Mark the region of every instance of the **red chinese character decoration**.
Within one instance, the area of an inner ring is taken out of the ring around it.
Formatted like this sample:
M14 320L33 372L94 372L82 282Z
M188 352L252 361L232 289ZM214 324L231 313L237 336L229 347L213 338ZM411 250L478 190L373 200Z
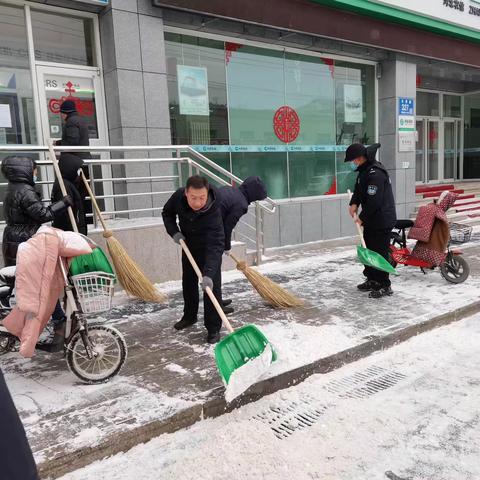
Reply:
M292 143L298 136L300 132L300 120L296 111L292 108L288 106L282 106L275 112L273 120L273 126L275 134L283 143Z
M48 107L51 112L55 114L59 114L61 104L66 100L70 100L74 101L78 113L83 116L93 116L95 112L95 108L93 100L82 100L71 95L77 91L73 88L74 84L70 81L64 85L66 86L65 91L69 96L63 96L59 99L51 98L48 104Z
M225 57L226 65L228 65L232 56L234 52L238 51L243 45L232 42L226 42L225 45Z

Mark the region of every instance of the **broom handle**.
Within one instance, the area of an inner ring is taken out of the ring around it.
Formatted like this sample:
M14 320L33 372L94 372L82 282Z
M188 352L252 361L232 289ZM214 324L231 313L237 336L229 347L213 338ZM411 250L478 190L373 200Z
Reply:
M209 297L218 313L225 327L229 332L229 333L233 333L234 331L224 312L215 296L210 287L206 287L205 291ZM185 242L181 238L180 244L185 254L189 260L198 277L198 278L201 283L203 275L196 262L187 246Z
M357 223L358 217L356 213L355 214L353 218L355 225L356 225L358 234L360 238L361 242L363 248L366 248L366 244L364 239L363 232L361 226ZM348 189L347 191L349 195L350 200L352 196L352 192Z
M230 256L235 263L238 264L241 262L240 259L239 259L231 253L229 253L228 256Z
M80 175L82 179L86 189L89 195L97 215L101 223L104 230L104 232L108 230L107 226L104 220L100 209L94 194L91 188L87 179L84 174L83 170L80 170Z
M65 186L62 175L59 168L58 163L55 152L53 146L53 140L49 138L48 143L49 151L51 159L54 169L62 194L64 197L68 195ZM73 211L71 206L68 206L68 212L70 221L74 232L79 233L77 223L74 216Z

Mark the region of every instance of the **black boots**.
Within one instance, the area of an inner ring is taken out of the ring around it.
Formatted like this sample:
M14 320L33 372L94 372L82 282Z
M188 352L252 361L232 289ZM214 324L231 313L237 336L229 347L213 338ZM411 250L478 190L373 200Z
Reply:
M64 321L63 323L58 329L54 330L54 334L51 341L39 343L36 345L36 349L47 352L51 353L55 353L63 351L65 342L65 333L66 325Z
M370 280L367 280L361 284L357 285L357 288L361 291L370 291L375 290L380 288L381 286L378 282Z
M210 344L215 344L219 342L220 338L220 332L218 331L216 332L208 332L207 338L207 342Z
M380 298L386 296L390 296L394 293L393 292L390 286L384 286L379 289L372 290L369 294L369 298Z
M190 319L183 317L182 318L182 319L173 325L176 330L182 330L189 327L194 325L197 321L198 319L195 317L194 319Z

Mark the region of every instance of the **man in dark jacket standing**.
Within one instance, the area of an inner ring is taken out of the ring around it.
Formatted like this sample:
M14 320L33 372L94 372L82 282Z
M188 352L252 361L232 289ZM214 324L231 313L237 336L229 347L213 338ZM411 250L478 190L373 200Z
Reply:
M75 102L72 100L65 100L60 107L60 112L64 120L64 124L62 128L62 137L60 141L57 141L57 145L66 146L89 146L89 136L87 124L81 116L77 113ZM82 159L90 158L89 152L62 152L61 157L68 158L71 154Z
M358 174L354 192L350 202L349 212L352 217L356 218L360 205L361 211L357 218L357 222L364 227L363 233L367 248L378 253L388 260L389 246L391 231L396 222L396 214L395 203L390 179L387 171L381 163L375 160L376 153L381 144L375 144L368 147L357 143L349 146L346 152L345 162L352 162L356 167ZM365 266L364 274L368 280L358 286L359 290L370 291L369 297L374 298L380 298L393 293L388 273L371 267Z
M88 151L83 152L62 152L60 155L59 166L69 194L74 201L73 209L74 213L82 229L79 228L80 233L87 234L87 227L85 214L92 211L89 203L84 199L87 195L86 189L80 181L79 177L74 173L84 166L84 159L88 159L92 157ZM60 146L89 146L89 135L87 123L77 111L74 100L65 100L60 107L60 112L64 121L62 129L62 138L55 143ZM55 227L65 230L73 230L69 216L64 214L63 218L58 220ZM61 194L59 185L56 179L52 192L52 201L56 201ZM84 171L88 179L88 169Z
M218 300L221 300L221 279L220 274L221 260L224 249L224 230L217 197L217 191L209 185L207 180L203 177L196 175L188 179L185 188L178 189L165 204L162 215L166 230L176 243L180 244L180 240L184 240L203 274L201 285L203 290L210 287ZM198 278L186 255L182 251L182 284L184 303L184 313L182 319L174 325L175 329L181 330L194 325L197 321L199 302ZM204 323L208 333L207 338L208 343L218 343L220 336L221 320L208 296L204 293ZM177 216L179 222L177 226Z
M242 216L248 212L248 208L251 203L256 201L263 200L267 197L267 192L264 182L257 176L250 176L238 187L224 186L218 190L220 209L223 222L225 237L225 253L228 254L231 249L231 240L232 232ZM225 313L233 313L233 308L229 307L231 299L222 299Z

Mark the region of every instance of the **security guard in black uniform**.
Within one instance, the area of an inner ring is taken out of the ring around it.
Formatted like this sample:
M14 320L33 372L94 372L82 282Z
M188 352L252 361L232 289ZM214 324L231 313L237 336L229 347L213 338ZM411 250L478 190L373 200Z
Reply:
M349 146L346 152L345 162L354 162L358 175L353 195L350 202L349 214L355 218L361 205L361 211L357 218L357 222L363 226L364 237L367 248L378 253L388 260L389 244L391 232L396 222L396 208L390 178L386 169L381 163L375 160L376 153L381 144L376 144L366 147L358 142ZM370 292L369 297L374 298L380 298L384 296L393 294L388 273L371 267L365 267L364 272L367 280L358 286L359 290Z

